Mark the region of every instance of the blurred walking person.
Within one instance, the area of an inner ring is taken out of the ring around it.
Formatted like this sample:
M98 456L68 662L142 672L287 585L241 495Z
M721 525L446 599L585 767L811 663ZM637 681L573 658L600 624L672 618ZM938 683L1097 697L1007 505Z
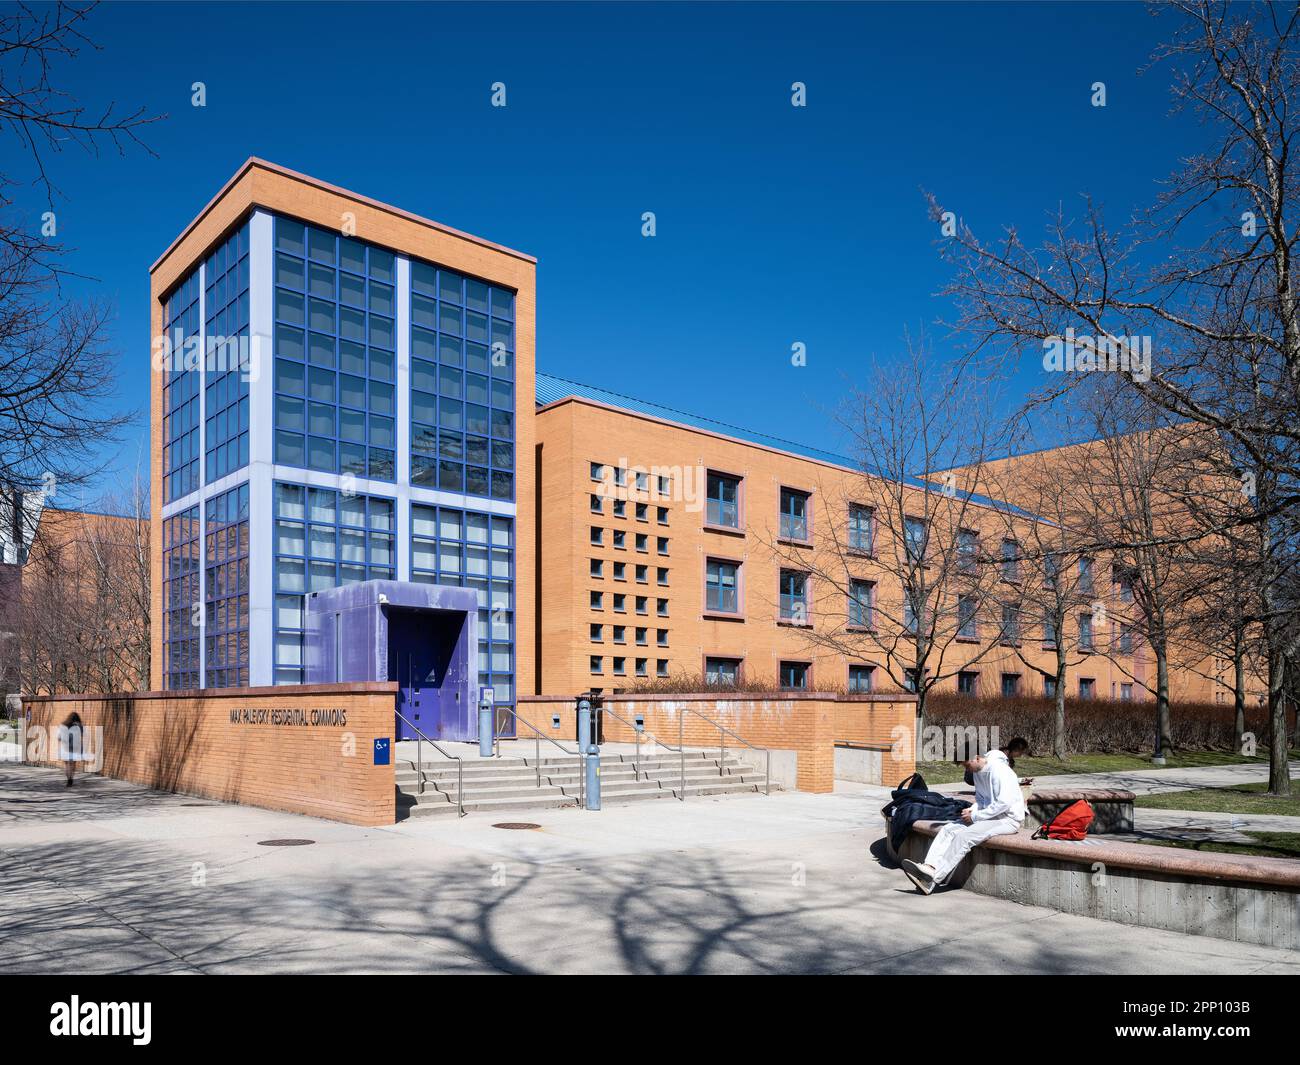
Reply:
M76 764L83 759L83 725L79 715L74 710L57 729L57 737L59 759L64 763L66 774L66 786L73 786Z

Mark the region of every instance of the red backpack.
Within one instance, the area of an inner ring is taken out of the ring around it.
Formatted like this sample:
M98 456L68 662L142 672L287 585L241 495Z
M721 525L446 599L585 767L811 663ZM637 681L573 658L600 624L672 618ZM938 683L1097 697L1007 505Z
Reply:
M1033 833L1032 839L1081 840L1085 838L1088 830L1094 818L1094 810L1086 800L1078 800L1065 808L1048 823L1041 826Z

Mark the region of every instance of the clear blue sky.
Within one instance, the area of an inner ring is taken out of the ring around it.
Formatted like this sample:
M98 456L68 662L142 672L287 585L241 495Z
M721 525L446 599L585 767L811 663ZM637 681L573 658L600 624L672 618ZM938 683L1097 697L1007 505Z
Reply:
M945 282L920 189L931 189L982 233L1010 221L1034 231L1055 206L1091 191L1117 221L1145 202L1198 134L1188 118L1169 116L1168 69L1137 75L1170 24L1138 4L596 5L108 4L93 13L88 30L102 48L56 68L56 80L88 103L140 104L169 116L144 133L157 158L138 150L93 158L73 149L54 158L61 237L75 249L71 265L97 280L79 287L116 305L115 340L122 354L120 406L146 409L148 383L148 266L247 156L255 154L538 256L538 368L834 450L843 445L826 415L847 379L865 381L869 361L896 358L904 329L933 328L941 349L953 350L937 323L950 309L935 294ZM100 486L133 467L147 437L143 421ZM489 86L507 84L508 107L491 108ZM808 107L789 104L793 81L807 83ZM643 211L657 213L658 236L639 235ZM207 83L207 107L189 106L194 81ZM807 344L808 367L789 365L793 342ZM1094 81L1107 83L1108 107L1089 104ZM1008 400L1037 382L1027 369ZM20 201L39 212L38 195L19 190Z

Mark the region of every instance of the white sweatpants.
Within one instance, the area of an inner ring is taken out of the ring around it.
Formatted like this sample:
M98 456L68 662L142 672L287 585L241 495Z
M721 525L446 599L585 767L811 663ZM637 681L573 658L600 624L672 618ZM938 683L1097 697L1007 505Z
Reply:
M959 821L944 824L939 830L927 852L925 862L933 868L936 884L943 884L971 849L990 838L998 835L1015 833L1020 828L1020 822L1010 817L1000 817L976 822L969 825Z

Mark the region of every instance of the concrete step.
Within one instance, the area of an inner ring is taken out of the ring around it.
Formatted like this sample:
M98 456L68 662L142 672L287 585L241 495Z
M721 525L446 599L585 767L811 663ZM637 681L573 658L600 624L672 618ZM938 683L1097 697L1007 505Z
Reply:
M454 766L426 764L424 768L426 779L456 779L461 775L466 781L502 775L524 776L536 774L540 770L543 776L572 774L583 771L581 763L574 761L570 763L557 763L535 766L490 764L482 766L466 766L462 772ZM640 762L611 760L601 758L602 772L631 771L638 770L654 772L678 772L683 764L676 758L645 760ZM720 768L718 760L687 759L684 765L688 772L711 770L715 772ZM753 764L729 757L722 764L727 769L754 768ZM396 770L397 778L415 779L415 767L400 766Z
M682 768L676 763L635 766L630 763L601 763L601 776L606 779L633 778L637 776L669 777L678 778ZM504 781L537 782L537 770L504 768L492 773L465 773L463 779L466 789L484 784ZM711 775L716 777L755 772L754 768L740 763L730 764L720 768L716 765L705 763L688 764L684 770L688 778ZM541 775L542 782L578 779L584 771L577 766L542 770ZM427 783L455 788L460 779L455 772L426 772L424 778ZM397 772L396 780L399 785L415 787L420 779L414 770Z

